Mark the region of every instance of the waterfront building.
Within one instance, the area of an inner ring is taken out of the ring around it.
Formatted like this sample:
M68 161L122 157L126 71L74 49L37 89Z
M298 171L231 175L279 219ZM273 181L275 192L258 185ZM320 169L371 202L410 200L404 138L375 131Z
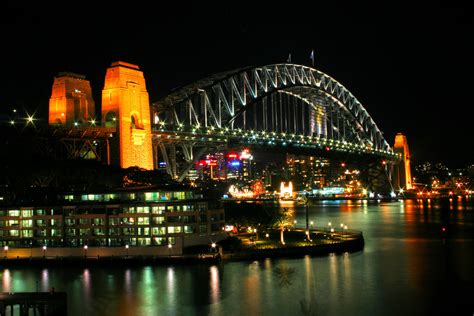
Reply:
M59 195L55 205L17 205L0 207L0 240L4 246L15 247L83 247L87 245L88 247L153 246L173 247L173 253L180 253L184 247L202 244L209 244L223 239L224 212L217 201L205 199L203 196L192 191L180 189L159 189L155 187L146 187L142 188L130 188L96 192L67 193Z

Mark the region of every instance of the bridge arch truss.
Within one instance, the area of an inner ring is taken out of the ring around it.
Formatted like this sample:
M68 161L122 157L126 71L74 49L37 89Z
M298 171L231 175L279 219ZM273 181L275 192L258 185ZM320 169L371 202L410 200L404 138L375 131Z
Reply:
M352 93L340 83L330 76L316 69L302 65L283 63L254 67L249 67L217 74L176 90L163 99L152 105L154 121L153 127L154 133L163 151L165 142L171 142L182 145L187 161L192 162L198 158L199 153L193 154L192 145L205 143L225 143L232 139L238 139L247 144L254 143L272 145L328 148L339 151L359 152L396 159L396 155L367 111ZM175 177L176 171L168 170Z

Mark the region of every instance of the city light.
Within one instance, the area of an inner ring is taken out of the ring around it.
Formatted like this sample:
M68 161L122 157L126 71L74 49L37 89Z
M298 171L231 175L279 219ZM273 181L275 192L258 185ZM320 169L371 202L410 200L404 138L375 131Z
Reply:
M32 123L33 123L34 119L34 116L33 115L29 116L31 115L27 115L26 121L27 119L27 124Z

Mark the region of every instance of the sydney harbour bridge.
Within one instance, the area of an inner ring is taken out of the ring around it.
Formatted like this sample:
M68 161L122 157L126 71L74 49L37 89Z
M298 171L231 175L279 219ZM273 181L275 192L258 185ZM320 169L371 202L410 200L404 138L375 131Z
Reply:
M156 169L160 160L165 162L166 170L174 180L182 181L198 159L211 150L221 150L241 146L326 157L342 157L366 162L375 182L382 180L393 188L394 180L399 187L407 187L406 180L401 181L399 176L394 176L394 165L397 173L409 158L407 148L392 148L377 125L363 106L352 93L332 77L316 69L303 65L284 63L243 68L216 74L175 90L157 102L150 104L143 74L136 65L115 61L107 71L102 97L102 122L96 122L88 84L84 77L65 72L54 80L52 96L50 100L48 138L55 138L66 148L70 157L94 158L123 167L137 166L147 169Z

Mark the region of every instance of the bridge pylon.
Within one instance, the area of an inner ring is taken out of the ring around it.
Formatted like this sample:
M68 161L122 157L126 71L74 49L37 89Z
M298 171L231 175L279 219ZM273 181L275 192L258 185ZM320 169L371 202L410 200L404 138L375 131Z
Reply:
M102 93L102 126L109 127L115 127L117 131L117 136L111 143L111 151L112 163L124 168L135 166L149 170L153 170L153 155L151 129L149 98L143 73L137 65L119 61L112 63L110 67L107 69L104 86Z
M398 164L394 165L394 187L397 189L402 189L409 190L413 188L411 172L410 158L410 154L409 150L406 136L400 133L395 136L395 142L393 148L394 152L401 154L402 159L400 160Z
M62 126L72 126L86 123L90 120L95 119L95 106L89 81L85 79L85 76L68 72L60 72L57 77L54 78L51 97L49 103L49 115L48 117L49 125Z

